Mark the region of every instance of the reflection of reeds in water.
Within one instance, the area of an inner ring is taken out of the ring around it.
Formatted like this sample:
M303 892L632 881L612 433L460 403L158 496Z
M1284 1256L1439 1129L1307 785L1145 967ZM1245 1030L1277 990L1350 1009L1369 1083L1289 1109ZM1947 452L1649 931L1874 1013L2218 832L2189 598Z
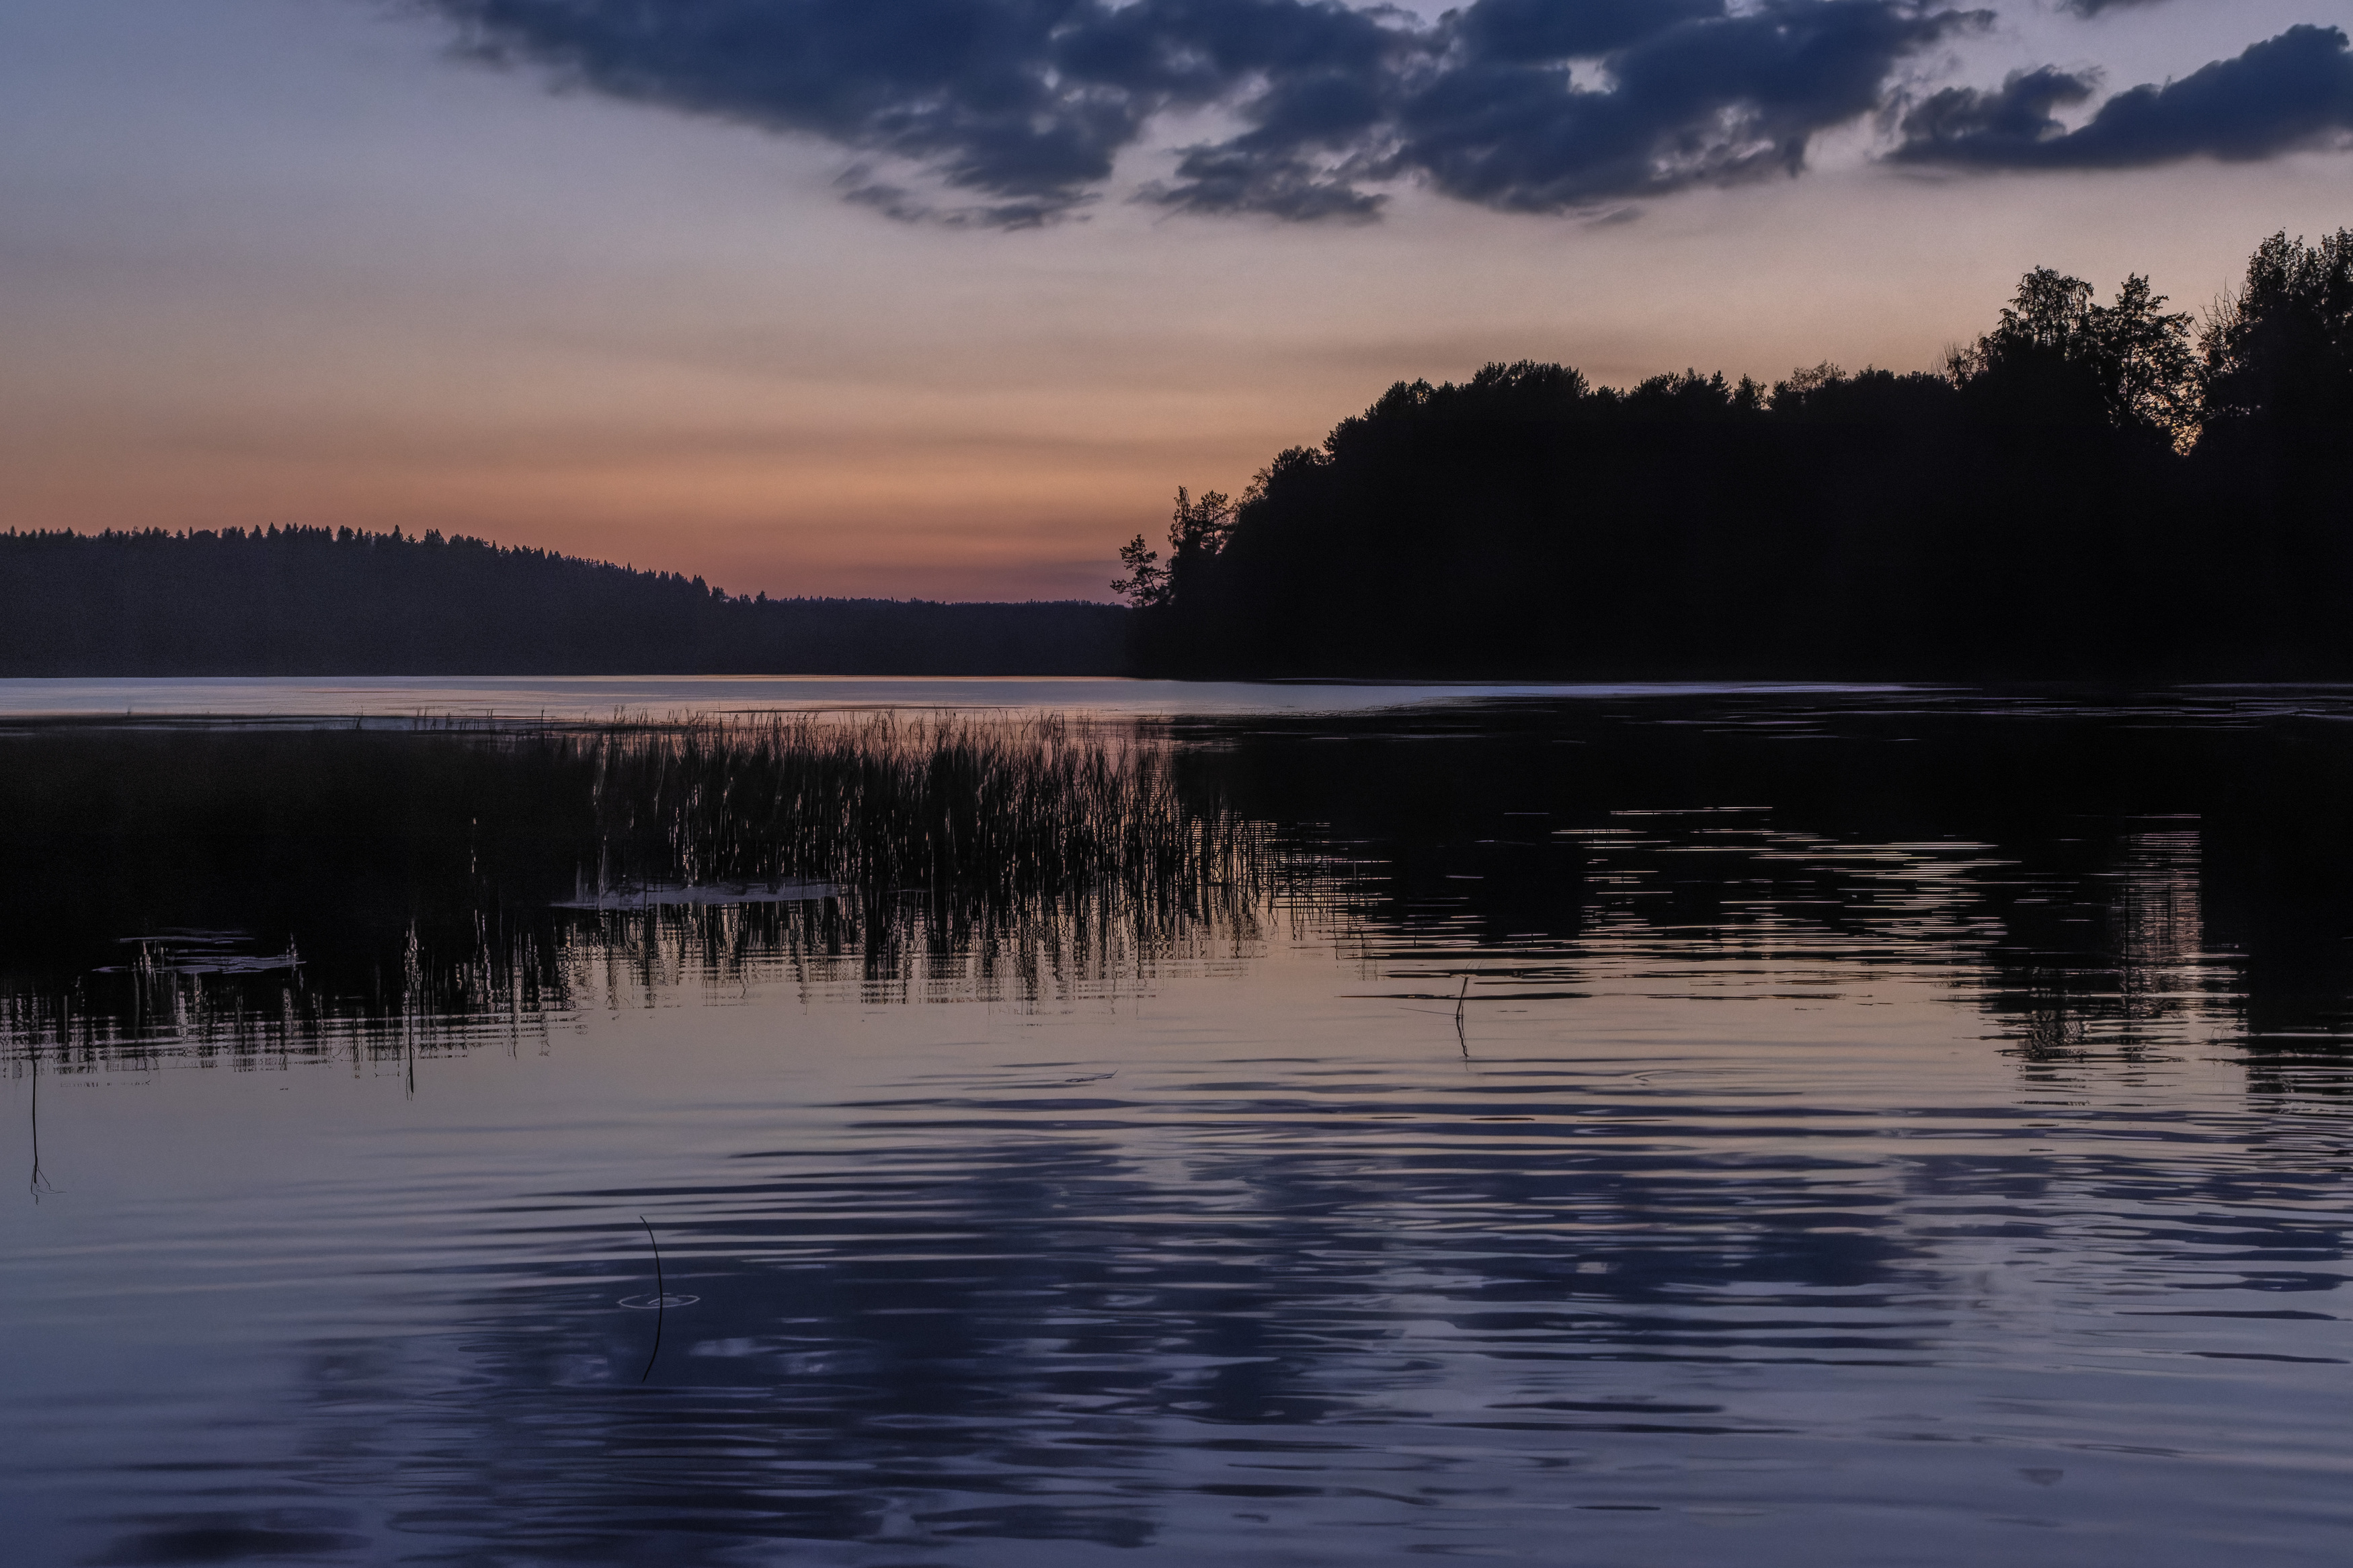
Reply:
M561 959L572 987L644 992L698 974L721 984L787 977L802 986L856 982L867 994L913 999L964 995L1029 1000L1142 973L1155 963L1256 942L1270 869L1266 833L1201 790L1180 789L1175 748L1130 722L1034 717L798 715L604 731L583 742L592 758L599 858L589 897L659 885L741 889L748 900L607 911L569 926ZM832 898L765 901L763 891L815 883L833 889Z
M1065 719L808 715L607 733L594 740L603 893L613 880L766 888L816 880L839 891L832 900L686 909L646 920L636 931L574 929L589 951L666 953L673 972L733 975L781 963L804 985L838 978L850 958L864 986L899 995L1041 996L1060 988L1141 973L1154 963L1256 941L1271 868L1267 834L1203 791L1180 789L1174 748L1130 723Z
M2207 951L2201 907L2201 835L2193 827L2125 833L2115 839L2112 858L2086 878L2085 896L2056 903L2037 900L2042 910L2081 910L2057 926L2039 922L2014 933L2008 947L1996 952L1999 985L1989 997L1995 1010L2016 1019L2018 1054L2027 1061L2044 1062L2104 1056L2137 1060L2157 1042L2187 1029L2221 1027L2230 1016L2237 978L2226 960ZM2072 948L2063 945L2070 925L2081 931Z
M2196 1007L2200 994L2229 984L2205 952L2200 905L2201 839L2195 828L2131 834L2123 841L2110 940L2118 973L2117 985L2124 1016L2137 1021L2154 1021Z
M396 945L333 930L300 931L301 966L142 944L137 961L0 989L0 1051L65 1066L162 1056L236 1061L347 1055L355 1064L533 1037L547 1015L646 1004L664 991L780 983L903 1001L977 998L1028 1004L1135 984L1160 963L1242 953L1259 943L1279 879L1268 830L1229 811L1165 734L1130 722L1046 717L884 714L800 715L565 730L419 726L408 745L467 748L509 779L528 779L539 819L579 825L536 863L482 876L478 835L427 841L403 840L413 917ZM699 889L697 901L641 901L649 889ZM351 815L414 817L413 800ZM455 772L419 767L407 775L438 781Z

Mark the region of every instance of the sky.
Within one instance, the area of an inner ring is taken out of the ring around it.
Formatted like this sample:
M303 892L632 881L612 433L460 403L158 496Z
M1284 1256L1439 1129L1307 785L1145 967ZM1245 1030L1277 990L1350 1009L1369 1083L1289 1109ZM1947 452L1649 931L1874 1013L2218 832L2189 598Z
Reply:
M1820 362L1922 370L1986 328L2028 268L2052 265L2113 289L2131 271L2193 310L2230 286L2261 237L2353 226L2353 0L1482 0L1461 9L1231 0L0 0L0 528L347 526L459 532L704 576L733 592L944 598L1108 597L1120 542L1164 528L1176 485L1238 491L1278 449L1314 442L1398 379L1462 379L1491 360L1557 360L1616 385L1685 367L1770 380Z

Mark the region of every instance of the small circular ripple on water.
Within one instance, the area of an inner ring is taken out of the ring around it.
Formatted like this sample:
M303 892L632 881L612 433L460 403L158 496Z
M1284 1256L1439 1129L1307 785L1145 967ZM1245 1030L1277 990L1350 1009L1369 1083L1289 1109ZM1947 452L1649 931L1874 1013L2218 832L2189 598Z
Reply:
M699 1296L676 1294L661 1295L649 1294L620 1299L617 1305L629 1310L649 1310L677 1308L691 1305L699 1301Z

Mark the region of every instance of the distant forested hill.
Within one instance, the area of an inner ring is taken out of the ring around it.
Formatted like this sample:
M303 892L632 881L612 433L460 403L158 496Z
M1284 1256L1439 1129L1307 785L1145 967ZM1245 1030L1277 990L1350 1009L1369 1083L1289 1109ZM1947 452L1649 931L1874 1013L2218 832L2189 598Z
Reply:
M2029 274L1994 326L1936 373L1802 371L1771 385L1687 372L1615 390L1556 363L1493 364L1464 384L1399 383L1317 447L1282 452L1239 500L1181 492L1166 562L1140 537L1122 551L1145 670L1183 675L2013 679L2353 679L2353 229L2309 245L2277 235L2255 251L2243 282L2195 323L2134 277L2105 304L2088 283L2045 269Z
M694 579L461 538L298 528L247 531L0 533L0 676L609 674L1120 674L1127 666L1126 609L1082 602L974 603L733 596Z

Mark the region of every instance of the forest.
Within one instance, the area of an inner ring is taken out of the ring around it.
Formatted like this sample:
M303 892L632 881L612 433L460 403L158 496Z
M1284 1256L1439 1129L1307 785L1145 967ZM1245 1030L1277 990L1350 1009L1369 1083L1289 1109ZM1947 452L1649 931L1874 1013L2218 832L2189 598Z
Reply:
M1686 371L1617 390L1557 363L1491 364L1463 384L1398 383L1316 447L1281 452L1239 498L1178 489L1166 558L1140 535L1120 552L1140 669L1176 676L2298 680L2353 677L2353 228L2310 244L2277 234L2255 249L2242 280L2195 320L2133 275L2105 304L2090 283L2045 268L2029 272L1992 327L1931 373L1814 366L1770 384Z
M0 532L0 676L253 676L646 674L1060 675L1118 673L1126 659L1125 609L1089 602L957 603L732 595L697 577L646 571L465 537L296 527L248 530Z
M1001 604L741 596L692 579L460 537L311 528L0 532L0 676L607 674L1098 675L1267 678L2276 680L2353 679L2353 228L2308 243L2276 234L2255 249L2242 281L2195 319L2132 275L2106 303L2090 283L2045 268L2028 273L1994 324L1929 373L1818 365L1768 384L1690 370L1614 389L1558 363L1491 364L1463 383L1400 382L1314 447L1279 453L1238 498L1179 489L1165 556L1139 535L1122 550L1124 606L1077 602Z

